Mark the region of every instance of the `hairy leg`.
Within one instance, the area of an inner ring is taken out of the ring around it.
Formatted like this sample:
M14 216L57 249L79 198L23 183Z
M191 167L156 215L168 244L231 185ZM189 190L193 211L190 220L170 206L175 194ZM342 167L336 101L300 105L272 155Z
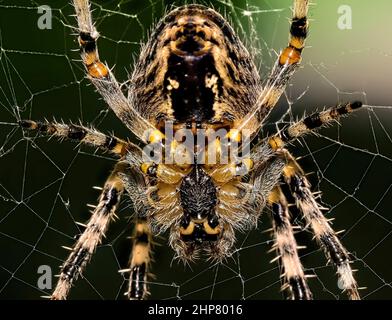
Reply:
M284 180L290 188L297 205L307 224L311 228L317 242L324 251L329 262L336 266L340 287L347 293L349 298L353 300L359 300L360 296L358 292L358 287L350 265L351 261L348 252L336 235L329 222L322 212L320 206L317 202L311 190L311 186L302 169L289 152L286 150L286 156L288 163L283 172L283 176Z
M349 254L340 241L322 212L320 207L311 191L310 184L301 168L292 155L285 148L286 144L291 142L323 126L339 120L340 118L362 108L362 102L354 102L329 108L321 112L317 112L285 128L273 136L266 139L256 146L252 152L252 158L255 162L261 158L266 159L272 159L279 157L285 160L286 165L283 170L283 179L290 188L296 201L298 207L302 213L308 225L311 227L317 241L324 250L329 260L336 266L341 287L347 292L350 299L360 299L357 285L350 264Z
M150 275L149 270L152 258L152 238L151 231L146 218L137 218L134 229L133 242L132 250L129 262L129 268L119 272L130 272L128 290L127 295L130 300L145 300L149 294L147 283Z
M135 145L110 135L106 135L94 129L88 128L80 125L68 124L47 121L43 122L28 120L20 120L20 126L25 130L36 131L41 134L57 137L61 139L68 139L92 146L114 154L119 156L123 156L128 152L133 152L141 154L141 150Z
M268 199L268 203L272 210L273 226L275 238L274 248L276 248L280 260L282 264L283 274L285 281L282 289L289 289L291 298L295 300L312 300L312 294L308 286L302 265L298 253L298 248L290 221L288 205L287 201L280 188L281 187L275 187Z
M338 122L342 118L358 110L362 107L362 103L358 101L353 102L328 108L320 112L316 112L293 124L286 127L274 135L266 138L259 143L252 149L251 158L254 161L260 161L261 158L266 155L269 157L275 156L277 151L286 147L287 144L296 140L301 137L314 132L319 129L334 122Z
M284 91L287 84L297 69L301 61L301 57L308 31L308 21L307 16L309 4L307 0L294 0L293 13L293 17L291 21L289 44L280 54L269 76L266 84L253 110L243 119L238 122L235 127L240 130L249 130L252 135L256 134L260 129L265 118L276 104Z
M141 141L146 141L148 134L156 128L142 117L129 102L122 92L119 84L110 70L100 59L97 46L97 42L99 35L93 23L92 16L90 10L90 4L89 0L73 0L78 23L79 41L82 59L89 77L92 82L95 86L97 90L117 116Z
M61 300L66 299L73 284L82 273L97 247L101 242L108 228L110 222L115 216L115 211L119 203L121 195L124 189L122 181L118 174L126 171L128 164L124 162L119 162L106 182L102 192L100 196L98 204L94 210L92 215L83 233L78 239L73 247L69 256L62 266L60 275L56 287L51 296L52 300Z

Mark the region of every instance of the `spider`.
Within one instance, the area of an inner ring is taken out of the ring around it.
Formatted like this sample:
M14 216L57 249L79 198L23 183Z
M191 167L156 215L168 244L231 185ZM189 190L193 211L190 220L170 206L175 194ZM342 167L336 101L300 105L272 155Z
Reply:
M170 229L169 244L179 258L185 261L195 260L202 254L218 261L230 256L235 240L235 231L254 227L264 207L270 208L273 227L274 248L281 263L283 286L291 299L312 299L305 272L298 255L298 248L294 235L284 188L290 191L296 206L328 259L336 268L340 284L350 299L360 299L357 284L350 266L350 256L325 217L311 190L310 184L300 166L287 148L291 142L360 108L361 102L348 103L324 109L285 127L273 135L261 139L259 134L268 115L276 104L299 65L308 30L308 0L293 0L293 16L291 22L289 44L280 54L263 86L252 57L226 20L213 9L195 4L178 7L163 17L142 49L129 83L127 98L108 66L100 60L97 45L99 35L94 25L88 0L74 0L81 57L88 77L98 92L117 116L139 140L138 145L84 126L44 121L21 120L20 125L26 130L34 130L39 133L77 141L110 152L119 159L103 188L92 215L63 265L52 299L66 299L75 280L81 275L114 218L122 194L127 192L135 207L135 227L132 251L128 269L122 271L129 273L128 299L146 299L149 294L148 287L152 258L152 236ZM187 139L169 139L168 126L174 134L187 132ZM159 149L158 158L146 157L147 150ZM235 152L249 146L250 152ZM217 131L225 134L210 138ZM224 158L225 150L231 154ZM186 141L194 144L185 147Z

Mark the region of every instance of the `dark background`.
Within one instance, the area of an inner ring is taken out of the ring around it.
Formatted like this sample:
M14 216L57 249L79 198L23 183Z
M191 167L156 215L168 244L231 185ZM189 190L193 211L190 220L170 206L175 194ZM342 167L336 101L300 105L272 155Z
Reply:
M113 132L120 137L130 137L129 133L107 108L85 78L79 60L76 42L70 27L75 25L69 0L49 2L53 12L53 30L39 30L37 7L46 1L14 1L0 1L0 282L0 299L36 299L51 292L37 289L37 270L40 265L49 265L55 274L68 253L61 246L72 246L74 236L81 232L74 221L85 221L90 217L86 204L95 202L99 193L90 187L102 184L115 163L105 155L85 147L79 148L73 143L32 137L26 138L14 124L20 118L43 119L61 119L93 125L104 132ZM361 293L367 299L390 299L392 278L390 251L391 243L392 128L391 92L392 84L391 39L392 3L388 1L318 1L311 9L311 29L302 69L298 72L272 116L266 131L274 130L274 123L290 110L284 121L289 121L310 111L340 102L359 99L374 107L363 110L338 125L320 131L321 137L310 136L291 147L307 172L313 172L310 178L316 190L323 189L323 202L332 209L326 216L334 219L334 230L347 230L341 236L345 245L353 253L359 284L368 288ZM167 245L166 234L156 238L153 272L156 277L151 286L152 298L281 299L278 264L269 264L275 253L266 253L271 247L270 234L261 232L271 227L266 213L260 220L258 229L238 236L238 253L217 268L208 262L200 262L187 267L172 261L173 253ZM94 16L101 37L99 44L101 58L114 67L117 79L125 81L140 47L153 25L162 15L165 8L185 2L128 0L93 2ZM270 1L227 1L201 1L212 6L227 16L257 58L262 76L269 72L277 53L287 43L291 0ZM119 213L120 221L112 225L104 243L98 250L87 270L84 279L80 279L70 295L71 299L122 299L126 283L117 270L126 267L130 249L131 224L127 218L133 214L129 200L124 200ZM311 234L305 231L297 234L298 243L309 247L300 254L308 273L317 275L309 284L317 299L346 299L338 288L334 270L326 264L322 253L313 242ZM350 5L353 11L353 30L341 30L337 28L338 9L342 4Z

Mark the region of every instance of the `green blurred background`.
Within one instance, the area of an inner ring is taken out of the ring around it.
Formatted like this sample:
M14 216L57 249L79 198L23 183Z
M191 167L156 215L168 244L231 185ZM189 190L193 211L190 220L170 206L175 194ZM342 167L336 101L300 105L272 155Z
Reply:
M36 299L48 293L37 288L39 265L49 265L55 274L68 253L61 246L72 246L74 236L81 233L74 221L86 221L89 217L86 203L94 203L99 194L90 187L102 184L115 163L106 155L68 142L58 143L55 139L37 138L26 139L14 124L19 118L45 119L60 119L94 125L103 132L112 132L121 137L130 137L129 133L107 108L85 78L78 56L77 45L70 26L75 25L72 8L67 0L35 1L0 1L0 299ZM342 235L343 241L354 257L359 285L368 288L361 293L367 299L392 299L392 274L389 255L392 242L391 188L392 184L392 95L392 39L392 1L317 0L310 10L311 28L303 63L271 117L266 132L273 131L277 122L289 110L283 121L289 121L315 109L340 102L359 99L374 107L342 121L343 125L323 129L319 138L311 136L292 147L307 172L313 172L310 178L316 190L324 190L323 203L333 209L326 216L334 219L334 230L347 230ZM152 298L281 299L278 265L268 263L275 255L267 252L271 246L269 233L261 233L270 227L268 215L264 214L257 229L238 236L237 253L218 268L202 261L187 267L172 261L173 253L166 243L167 233L156 239L153 272L156 277L151 286ZM99 44L101 58L115 68L116 77L125 82L140 49L140 42L145 40L154 24L164 13L165 8L181 5L185 1L163 1L119 0L93 2L95 24L102 35ZM277 53L287 43L291 0L225 0L221 1L197 1L214 7L229 18L240 35L255 54L263 78L269 72ZM71 299L122 299L126 283L117 270L127 266L132 225L128 218L133 213L129 200L124 200L119 213L121 219L111 227L106 240L98 250L86 272L71 292ZM300 252L307 273L318 275L309 281L315 297L321 299L346 299L338 288L334 270L326 264L322 253L313 242L311 234L305 231L297 234L298 243L309 246ZM53 27L50 31L37 28L38 5L50 5L53 10ZM339 17L338 8L347 4L352 10L352 30L340 30L337 25ZM294 216L295 221L302 224L299 218Z

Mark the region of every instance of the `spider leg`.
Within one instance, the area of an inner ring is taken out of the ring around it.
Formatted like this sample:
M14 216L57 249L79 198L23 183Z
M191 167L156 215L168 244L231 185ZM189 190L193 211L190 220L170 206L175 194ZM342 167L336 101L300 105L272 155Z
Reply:
M117 207L124 189L124 186L119 174L126 171L128 166L127 162L119 162L107 180L100 196L98 205L95 208L83 234L79 237L72 250L68 258L62 266L60 275L55 289L51 297L54 300L62 300L66 299L74 282L83 271L93 254L96 248L101 242L109 225L109 222L115 218L115 211Z
M126 270L121 270L124 272L130 272L129 283L127 295L130 300L144 300L149 294L147 283L149 274L149 268L152 258L151 248L152 246L152 238L151 231L146 218L139 218L136 220L133 241L133 245L129 263L130 268Z
M282 191L278 185L283 170L285 166L285 162L282 158L275 155L267 160L257 162L254 169L251 174L249 183L252 185L252 196L250 199L255 215L259 215L262 209L266 204L271 208L273 223L273 227L275 238L274 248L278 250L278 259L282 260L284 284L281 290L290 289L291 298L297 300L312 300L312 294L307 284L306 277L300 260L298 256L298 247L293 233L293 229L290 220L287 201ZM267 200L263 197L268 194Z
M280 134L283 141L288 142L294 140L319 128L338 120L343 117L352 113L362 107L362 102L356 101L342 105L338 105L327 109L323 111L314 113L300 121L284 129Z
M312 294L308 286L302 265L298 253L298 247L294 235L292 226L290 222L289 211L287 201L280 187L275 187L269 196L268 203L272 210L273 226L275 237L275 242L274 246L277 250L282 264L285 283L281 289L290 289L292 299L297 300L312 300Z
M283 170L283 167L277 162L277 158L282 158L286 164L287 160L285 156L286 150L285 148L287 144L303 136L312 132L321 127L329 124L334 121L338 121L342 117L351 113L361 108L362 102L352 102L344 105L340 105L328 108L321 112L317 112L285 128L281 131L272 136L266 138L252 148L250 158L244 158L251 161L252 166L246 172L252 171L250 180L253 184L255 189L255 193L261 195L269 193L278 182L276 174L278 170ZM266 175L265 167L269 168ZM268 163L274 163L275 165L268 165ZM279 178L282 171L278 173ZM265 203L265 199L260 200Z
M362 107L362 103L358 101L353 102L328 108L320 112L316 112L293 124L285 128L279 132L263 141L254 147L253 154L257 156L270 148L275 151L285 147L289 143L305 135L313 132L318 129L342 118L356 111Z
M149 294L147 282L150 276L149 270L152 259L152 235L149 218L151 215L151 208L149 204L147 193L149 183L139 168L130 167L126 174L120 173L125 188L129 196L133 203L137 215L135 219L134 232L132 237L133 241L132 249L129 261L129 268L119 271L122 273L130 272L127 295L130 300L145 300Z
M329 222L323 214L320 206L317 202L311 190L311 186L302 169L291 154L286 150L284 150L289 163L283 171L283 178L285 182L290 188L296 202L296 204L303 216L306 222L311 228L319 245L322 247L328 259L336 267L339 281L339 285L343 290L347 292L349 298L353 300L359 300L360 296L358 292L358 287L351 268L349 254L336 235Z
M141 151L138 146L110 135L106 135L96 130L79 125L59 123L57 122L38 122L30 120L20 120L20 125L24 130L38 131L39 133L57 137L61 139L68 139L102 149L104 151L110 152L121 157L125 155L128 152L139 152L141 155Z
M155 127L142 117L129 102L123 93L119 84L108 67L100 61L97 45L97 41L99 34L94 26L90 9L90 4L88 0L73 0L79 28L79 42L82 60L85 66L89 78L96 88L99 93L121 121L142 141L146 140L146 134L151 131L155 130Z
M334 232L328 221L322 213L320 207L312 193L310 188L310 184L301 168L294 158L285 147L287 143L289 143L315 130L357 110L362 107L362 102L354 102L343 105L340 105L329 108L321 112L317 112L287 127L273 136L266 139L252 149L252 160L256 162L263 158L265 162L273 162L276 157L284 159L286 164L282 170L283 174L283 179L290 188L297 203L297 206L302 213L307 223L312 229L317 241L324 250L327 256L337 268L340 286L348 293L350 299L360 299L357 284L350 266L350 258L348 253ZM252 173L251 180L255 181L255 186L265 179L276 181L270 177L276 178L276 170L266 176L260 175L260 170L256 168ZM266 189L260 194L265 194Z
M309 4L307 0L294 0L293 13L293 17L291 21L289 44L280 54L269 76L265 86L256 103L254 109L250 112L234 126L240 130L249 130L251 134L256 134L261 127L263 121L278 101L284 91L287 84L299 66L308 31L308 21L307 16Z

